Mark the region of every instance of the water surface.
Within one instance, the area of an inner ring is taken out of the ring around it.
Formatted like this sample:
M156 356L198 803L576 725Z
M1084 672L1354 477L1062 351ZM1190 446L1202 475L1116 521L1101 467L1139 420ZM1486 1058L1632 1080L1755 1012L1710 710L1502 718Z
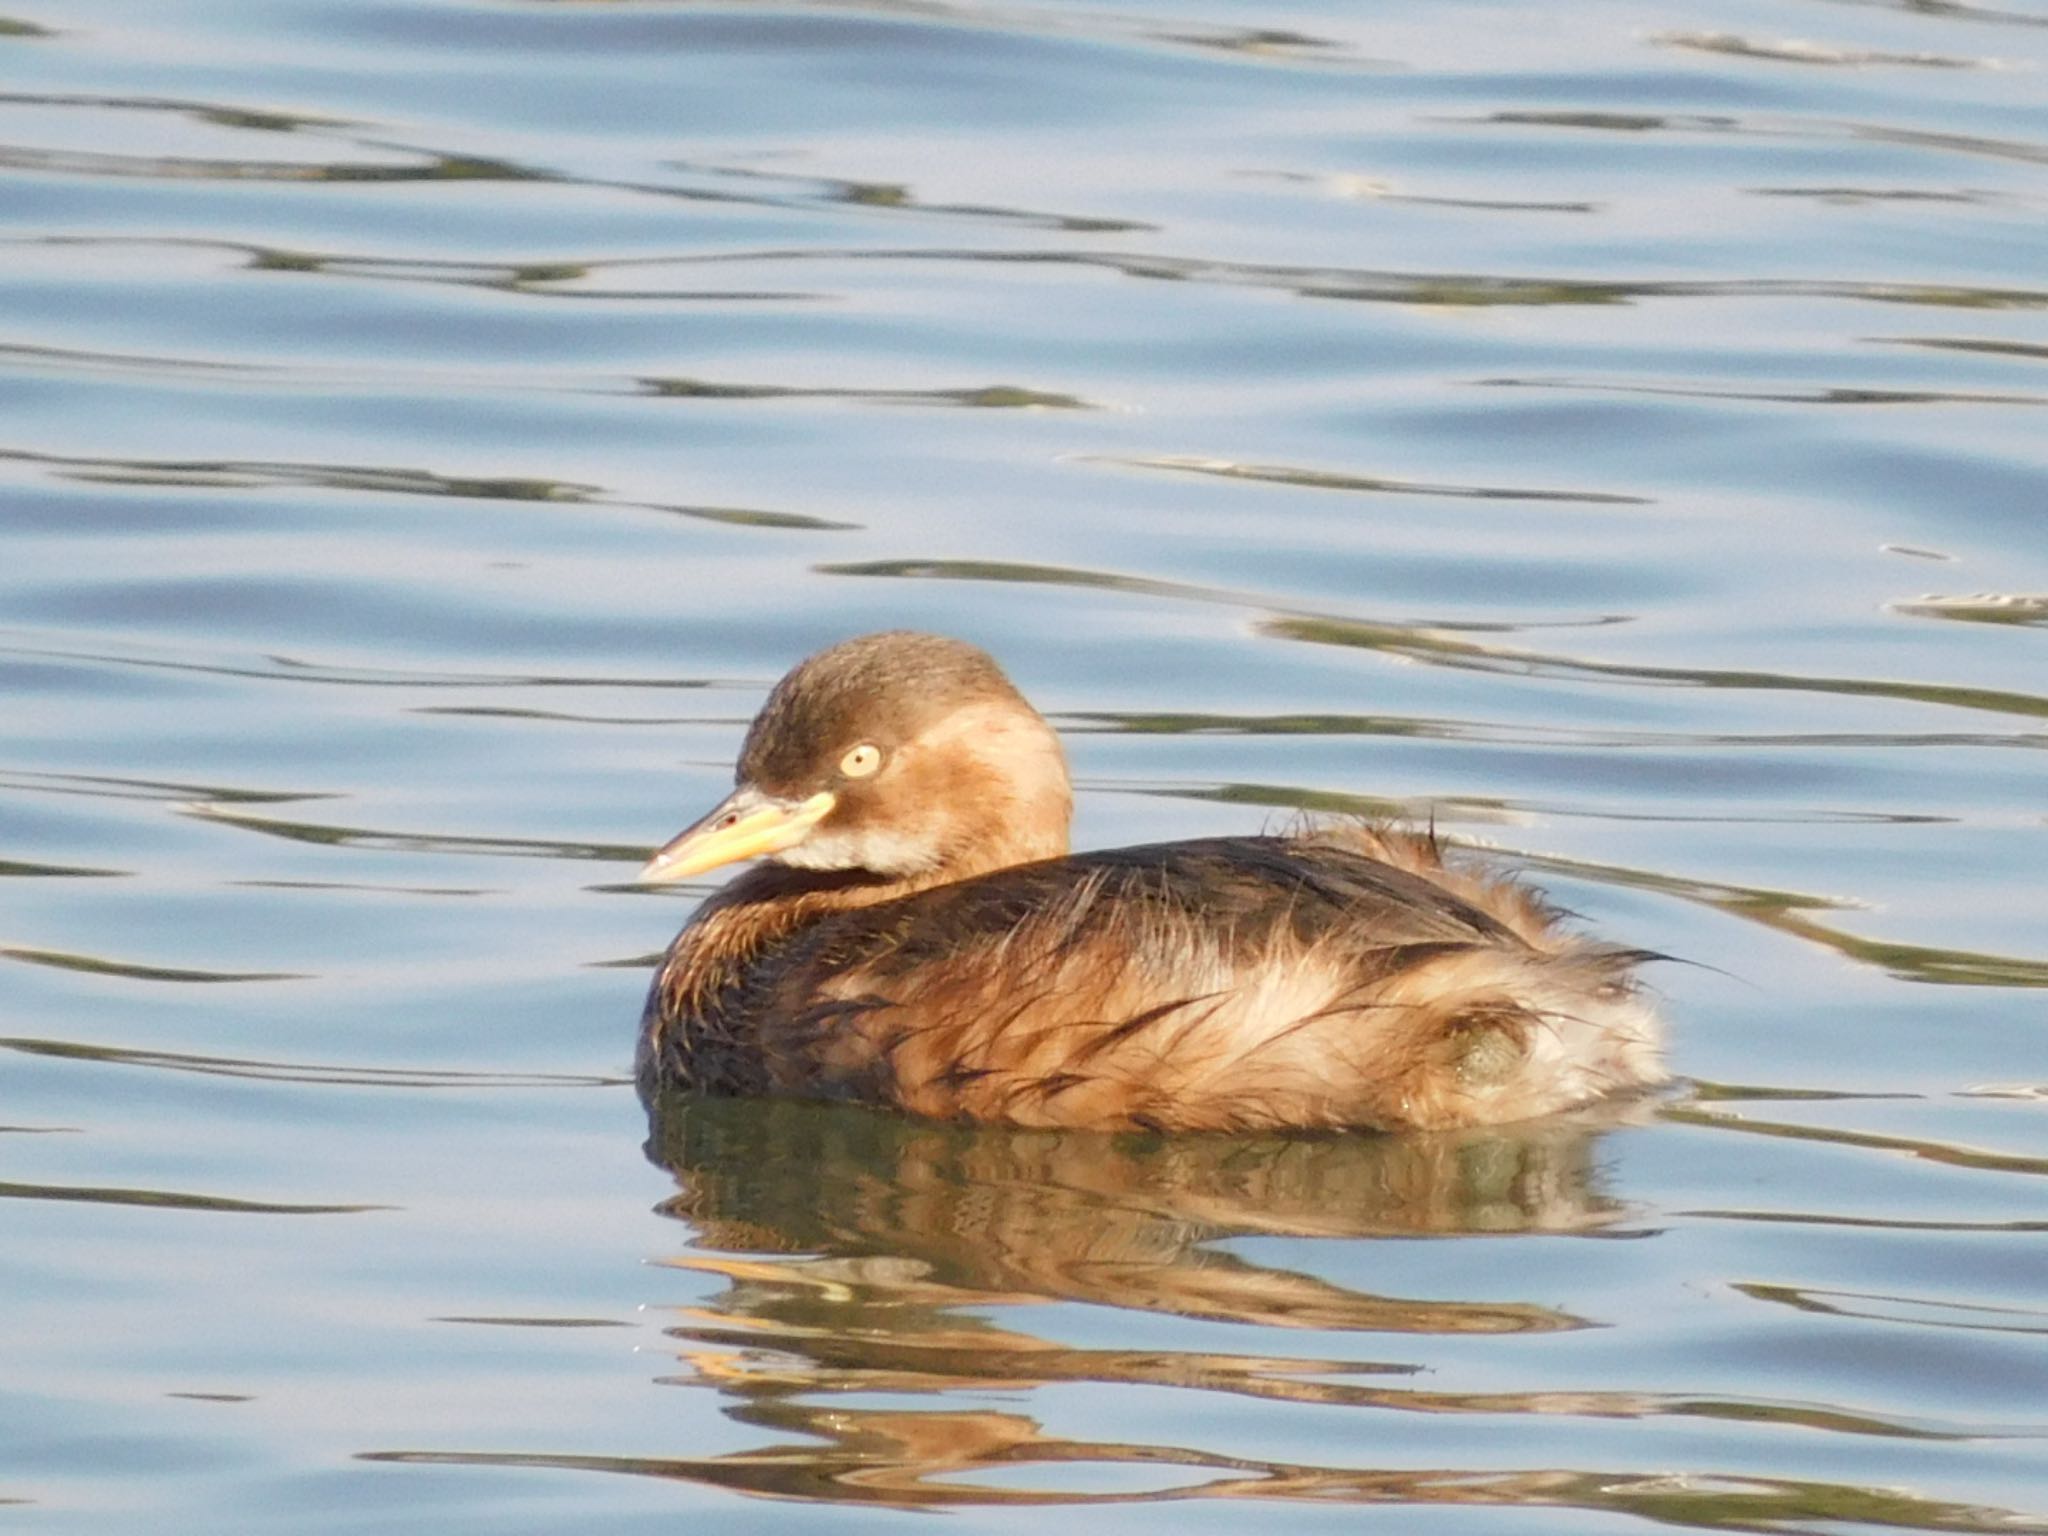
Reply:
M0 1524L41 1531L446 1530L895 1528L934 1508L991 1528L1077 1504L1105 1531L1237 1530L1247 1514L1321 1530L2047 1531L2047 799L2048 13L2033 5L1706 0L1694 5L689 4L687 0L0 0L0 1127ZM1598 929L1656 950L1681 1088L1665 1100L1461 1137L1111 1139L922 1125L852 1108L668 1103L650 1126L625 1079L646 967L706 887L636 892L637 861L722 791L741 729L775 675L817 644L891 624L957 632L993 649L1068 735L1084 845L1260 828L1302 810L1411 816L1523 866Z

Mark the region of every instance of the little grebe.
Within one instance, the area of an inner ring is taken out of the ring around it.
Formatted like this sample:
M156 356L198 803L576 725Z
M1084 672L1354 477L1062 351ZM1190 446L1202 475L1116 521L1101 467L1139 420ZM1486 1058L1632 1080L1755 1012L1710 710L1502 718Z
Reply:
M1632 976L1643 954L1579 937L1528 887L1443 863L1434 839L1353 825L1069 853L1070 782L1059 738L983 651L941 636L895 631L849 640L806 659L776 685L744 739L733 794L655 855L642 880L681 880L738 860L765 859L706 900L669 949L646 1001L637 1067L644 1097L671 1085L703 1092L862 1100L938 1117L1113 1129L1449 1128L1526 1118L1664 1080L1656 1023Z

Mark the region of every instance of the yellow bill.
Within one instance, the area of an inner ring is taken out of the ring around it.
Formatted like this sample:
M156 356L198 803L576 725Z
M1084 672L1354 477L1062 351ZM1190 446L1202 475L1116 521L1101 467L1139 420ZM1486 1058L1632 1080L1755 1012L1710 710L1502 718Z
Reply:
M737 862L768 856L795 846L837 803L831 792L821 792L799 802L774 798L744 784L706 815L660 849L636 877L643 883L661 883L683 879Z

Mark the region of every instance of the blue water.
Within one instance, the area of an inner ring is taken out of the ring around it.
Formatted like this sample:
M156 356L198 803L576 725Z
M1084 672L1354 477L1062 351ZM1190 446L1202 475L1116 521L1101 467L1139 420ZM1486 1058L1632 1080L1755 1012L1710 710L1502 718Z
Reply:
M1318 1530L2048 1531L2048 1018L2048 266L2048 11L2035 4L1709 0L1676 4L696 4L683 0L0 0L0 1528L61 1532L911 1528L915 1513L1035 1530L1050 1503L1105 1531ZM1601 932L1655 950L1681 1087L1660 1101L1462 1138L1120 1141L923 1125L852 1109L712 1103L649 1135L626 1075L648 965L706 887L636 891L637 861L722 793L743 724L787 665L832 638L907 624L987 645L1068 736L1084 846L1258 828L1305 809L1407 815L1524 868Z

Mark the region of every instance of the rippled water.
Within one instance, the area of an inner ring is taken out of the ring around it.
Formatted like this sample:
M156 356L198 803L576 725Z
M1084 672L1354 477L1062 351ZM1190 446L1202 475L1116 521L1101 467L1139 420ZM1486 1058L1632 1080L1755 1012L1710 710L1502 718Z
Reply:
M1248 1511L1310 1529L2048 1531L2048 1018L2048 538L2048 12L2022 0L1701 0L1695 4L686 3L682 0L0 0L0 1360L0 1527L68 1531L818 1528L1079 1503L1102 1530L1238 1530ZM1603 931L1690 961L1660 970L1684 1089L1659 1103L1462 1137L1122 1140L953 1128L796 1104L671 1105L649 1130L624 1076L647 966L702 889L642 895L635 861L714 797L765 683L826 639L908 623L988 644L1069 735L1087 845L1258 827L1297 808L1405 813L1514 857Z

